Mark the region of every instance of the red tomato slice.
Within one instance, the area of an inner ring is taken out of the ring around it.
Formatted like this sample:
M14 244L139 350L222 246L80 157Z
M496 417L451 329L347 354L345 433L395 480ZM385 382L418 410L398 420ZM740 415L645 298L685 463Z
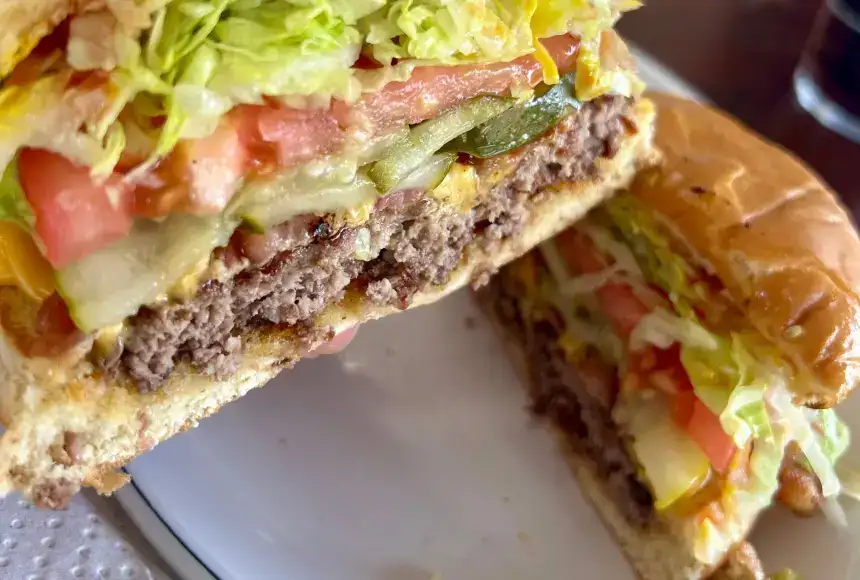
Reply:
M293 109L274 105L245 105L235 108L230 114L231 121L238 129L240 141L246 152L246 168L261 172L267 172L279 167L284 168L292 167L311 160L323 154L331 152L340 144L344 131L335 115L329 111L321 109Z
M696 403L698 400L695 394L691 391L680 391L675 396L673 403L673 418L676 424L682 428L687 429L692 418Z
M47 258L55 268L61 268L125 236L132 226L132 200L129 188L125 186L117 176L112 176L103 184L94 183L87 168L78 166L61 156L44 150L23 149L19 157L19 174L22 187L34 211L36 219L36 230L45 246Z
M171 163L176 175L187 190L186 212L202 214L213 214L222 212L237 190L245 169L247 150L243 147L238 129L228 122L221 122L215 131L206 138L181 141L172 154Z
M615 333L623 339L628 338L641 319L652 310L643 303L628 284L611 282L605 284L595 291L602 311L609 321Z
M339 144L343 131L336 119L329 111L318 109L303 110L280 107L256 107L256 131L261 143L270 144L274 147L278 163L282 167L289 167L311 160L320 155L332 151Z
M737 449L736 445L723 429L718 417L703 403L697 398L693 404L692 414L686 428L689 434L708 457L714 469L720 473L725 473Z
M559 234L555 239L554 243L572 274L580 275L600 272L612 264L612 260L600 252L590 237L575 228L569 228Z
M652 310L633 290L629 284L609 281L595 291L602 311L609 320L616 334L623 339L627 339L640 320ZM612 259L601 253L587 235L574 228L569 228L557 236L555 243L569 269L576 274L588 274L600 272L612 264Z
M417 67L408 81L388 83L382 90L367 96L352 109L353 113L373 126L381 127L404 122L413 124L426 120L471 98L481 95L508 95L513 87L533 87L542 81L542 67L531 54L508 62L479 65ZM543 45L554 60L561 74L574 69L579 43L578 39L567 34L542 40ZM342 118L348 114L348 105L336 101L334 108L337 115Z
M134 213L139 216L153 218L165 216L172 212L184 212L203 215L219 213L224 209L236 192L247 167L248 152L242 140L242 136L232 117L219 124L213 133L205 138L180 141L170 155L154 172L147 181L137 187L134 193Z

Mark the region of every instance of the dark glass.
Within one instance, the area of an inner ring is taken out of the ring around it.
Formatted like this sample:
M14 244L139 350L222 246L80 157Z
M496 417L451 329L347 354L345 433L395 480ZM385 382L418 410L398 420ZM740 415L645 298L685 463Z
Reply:
M796 75L795 84L800 103L823 124L856 141L860 141L860 0L828 0L823 7L808 42Z

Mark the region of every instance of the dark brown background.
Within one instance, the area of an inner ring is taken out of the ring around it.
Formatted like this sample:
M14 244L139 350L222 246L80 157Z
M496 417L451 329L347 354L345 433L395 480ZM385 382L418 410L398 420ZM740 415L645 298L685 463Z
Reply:
M853 212L856 220L860 218L860 146L842 138L822 127L796 104L792 88L792 75L821 2L817 0L646 0L646 6L622 18L618 28L628 39L667 65L683 78L698 88L716 103L761 133L791 149L804 159L836 189Z

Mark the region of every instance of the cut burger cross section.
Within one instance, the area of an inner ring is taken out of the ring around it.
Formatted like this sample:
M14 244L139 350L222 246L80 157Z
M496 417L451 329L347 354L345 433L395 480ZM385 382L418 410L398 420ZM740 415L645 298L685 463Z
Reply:
M752 135L733 120L702 105L666 95L652 95L660 107L655 140L664 157L659 165L639 173L632 185L535 250L508 265L478 294L480 303L499 325L528 388L530 407L558 433L577 479L617 537L640 577L657 580L709 578L724 562L729 564L720 577L733 577L746 555L738 551L759 515L778 500L802 516L821 510L837 525L847 525L837 500L843 490L843 473L851 495L851 471L837 465L849 446L849 431L831 407L857 385L856 342L847 329L857 327L860 280L856 267L860 238L850 217L827 187L789 154ZM750 577L761 577L760 566L753 566Z
M196 298L148 309L127 321L122 340L106 358L106 367L146 390L156 387L168 376L177 362L190 361L198 371L220 375L231 372L233 355L240 349L243 328L271 325L308 325L325 306L340 299L350 286L366 291L373 301L407 308L414 294L431 285L445 284L449 273L463 261L466 245L475 242L492 251L492 244L517 235L525 223L532 198L554 183L584 181L598 176L597 159L613 155L633 123L630 103L624 98L602 98L586 104L547 135L505 160L503 169L496 162L475 160L462 167L476 180L465 186L475 188L475 207L465 212L441 203L432 192L412 191L394 195L399 199L380 198L362 225L337 227L334 216L318 218L303 216L279 227L299 230L269 244L272 258L257 254L255 246L266 245L264 234L239 233L213 267L229 273L230 278L209 281ZM224 260L238 260L243 266L234 274ZM370 247L368 255L361 255L360 243Z
M775 497L803 516L822 507L834 493L832 465L847 447L846 430L830 411L798 412L781 389L790 388L788 376L745 328L733 327L728 343L718 345L722 338L703 329L716 316L729 325L734 317L721 318L734 308L709 281L716 294L703 294L693 319L682 320L667 291L652 287L656 279L622 269L606 250L624 248L628 242L608 227L610 211L600 211L507 267L478 295L526 366L531 411L548 420L562 435L563 443L588 460L607 495L635 533L654 538L671 530L699 563L678 571L678 578L697 578L696 565L717 566L730 546L744 537L757 513L770 505L781 486L790 486ZM603 272L585 291L570 282ZM628 205L623 197L606 205ZM823 426L831 422L841 425L833 430ZM817 435L806 439L804 429ZM560 265L567 273L559 280Z
M263 383L347 327L439 299L471 282L484 282L497 268L539 243L627 184L637 169L656 160L651 144L654 113L625 45L611 29L622 13L639 7L639 1L535 2L400 0L290 2L285 0L174 0L72 3L50 0L49 20L21 21L25 0L15 0L0 34L0 221L0 313L2 358L0 492L17 489L51 507L61 506L83 484L108 492L122 479L111 470ZM71 462L53 452L71 437L83 451Z

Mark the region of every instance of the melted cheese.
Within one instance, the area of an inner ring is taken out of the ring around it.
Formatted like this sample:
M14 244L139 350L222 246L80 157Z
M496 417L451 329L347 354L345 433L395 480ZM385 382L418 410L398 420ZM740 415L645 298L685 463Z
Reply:
M474 166L455 163L441 183L435 189L427 194L442 203L455 207L464 212L471 210L475 206L478 195L478 175Z
M555 61L537 37L534 40L535 51L534 56L542 68L543 76L543 82L549 85L554 85L558 83L560 79L560 75Z
M19 226L11 222L0 222L0 286L17 286L30 297L38 301L42 300L54 291L53 269L41 253L32 237Z

